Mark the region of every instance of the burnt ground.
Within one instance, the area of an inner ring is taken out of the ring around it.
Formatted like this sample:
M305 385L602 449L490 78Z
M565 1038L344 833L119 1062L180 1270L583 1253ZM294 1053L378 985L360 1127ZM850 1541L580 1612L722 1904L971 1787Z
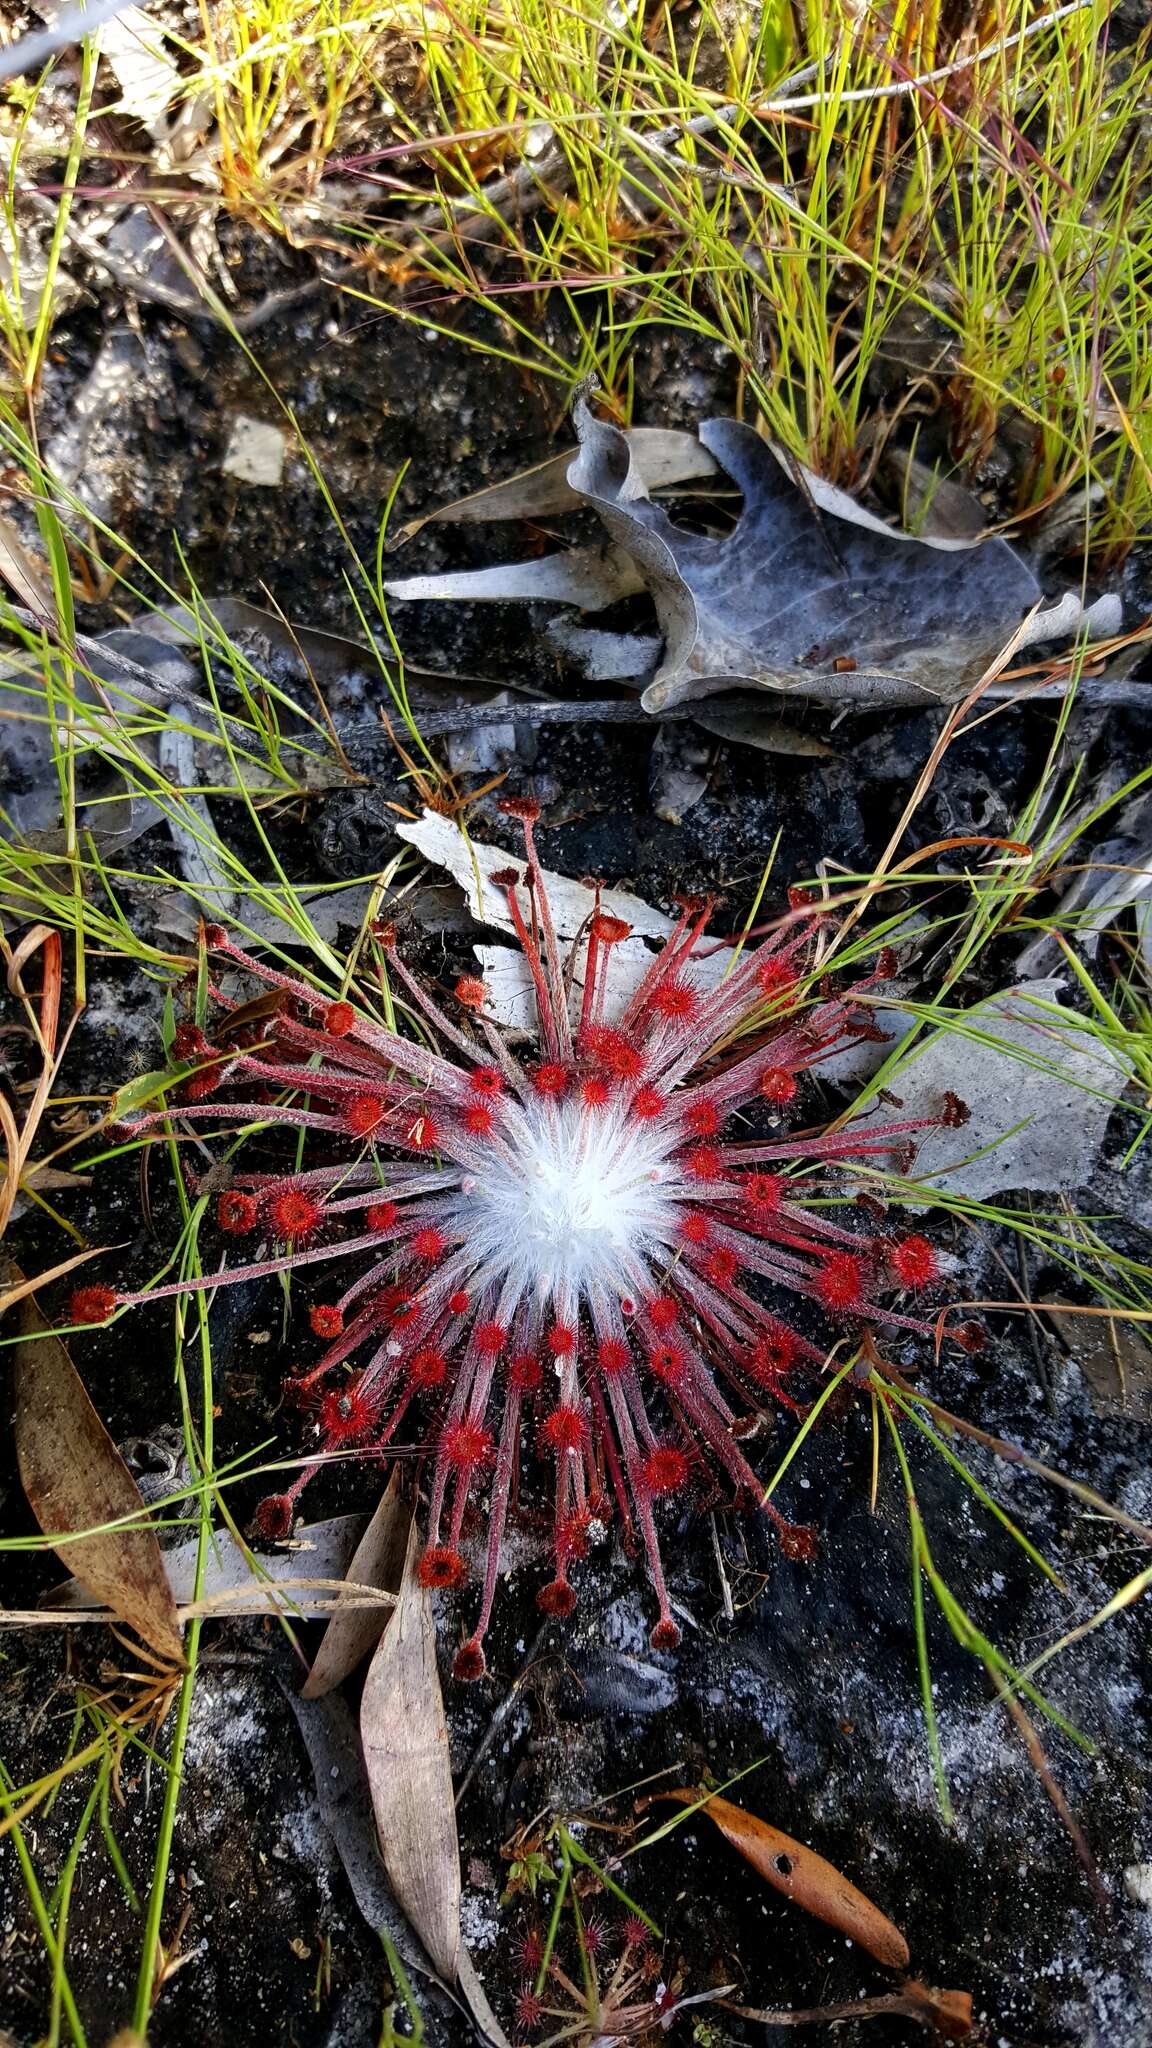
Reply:
M1152 1917L1128 1897L1122 1873L1152 1858L1144 1626L1138 1610L1050 1667L1051 1698L1097 1745L1088 1757L1056 1733L1047 1738L1051 1764L1096 1854L1108 1901L1099 1903L1023 1749L975 1663L932 1616L930 1653L957 1818L946 1830L936 1809L917 1689L904 1500L887 1472L871 1513L868 1412L844 1409L814 1435L787 1484L785 1506L821 1532L816 1565L784 1561L756 1523L696 1496L665 1532L673 1596L695 1619L675 1657L647 1649L651 1603L637 1567L610 1541L583 1566L578 1616L539 1634L534 1569L516 1570L499 1604L485 1683L447 1689L454 1763L465 1769L514 1679L523 1681L460 1806L466 1935L493 2002L507 2022L524 1905L501 1906L504 1843L543 1808L571 1816L669 1766L683 1783L755 1769L733 1795L838 1863L905 1928L918 1977L973 1992L983 2040L1010 2048L1136 2048L1152 2039L1147 2003ZM180 1930L181 1966L164 1988L149 2036L157 2048L212 2041L358 2048L377 2039L389 1975L320 1817L313 1774L286 1695L292 1668L271 1624L212 1625L194 1712L164 1933ZM841 727L828 760L799 759L708 740L706 794L671 823L650 727L551 728L521 742L509 784L544 797L543 859L560 871L603 876L664 904L681 888L717 888L733 928L743 919L777 831L779 877L811 873L820 859L866 870L880 854L938 726L920 714ZM239 483L219 471L232 412L277 418L267 390L219 332L142 313L140 376L90 446L85 476L106 494L106 516L175 581L177 532L202 591L279 602L295 621L355 635L341 544L302 460L290 453L280 488ZM362 321L317 300L256 338L263 368L299 417L359 549L370 556L380 504L406 461L405 515L475 488L550 452L563 428L556 393L422 329ZM623 1880L665 1930L662 1967L691 1993L729 1983L749 2006L811 2006L883 1992L888 1980L861 1953L776 1897L701 1822L641 1854ZM916 1455L916 1484L941 1571L994 1637L1023 1661L1139 1569L1137 1546L1037 1482L989 1467L978 1452L971 1462L1067 1577L1067 1602L1044 1584L938 1459ZM909 1346L897 1358L928 1373L939 1398L1150 1518L1147 1426L1098 1413L1085 1380L1054 1346L1040 1363L1016 1324L995 1321L983 1356L934 1363ZM407 791L393 750L373 722L382 688L367 664L342 696L345 746L365 783L308 800L279 819L278 850L294 880L315 881L377 872L398 849L389 802ZM99 1630L5 1636L0 1674L1 1752L18 1783L60 1757L77 1693L120 1655ZM278 1405L291 1354L273 1285L226 1292L214 1308L220 1458L300 1428ZM912 838L1003 831L1034 782L1051 739L1053 713L1033 710L993 720L948 756ZM129 2012L139 1930L95 1833L78 1868L68 1965L94 2043L110 2038ZM92 1396L116 1439L150 1435L176 1418L169 1319L149 1310L73 1344ZM521 606L471 616L413 607L396 618L411 657L427 667L555 688L559 678ZM68 1079L76 1091L99 1091L158 1061L161 990L129 970L97 964ZM153 1269L173 1227L173 1200L155 1174L146 1227L136 1166L111 1164L67 1209L91 1240L124 1246L100 1270L112 1282ZM49 1981L10 1855L3 1866L1 2022L20 2043L41 2037ZM731 404L722 364L658 339L638 379L638 420L681 424ZM671 2038L701 2043L803 2040L878 2048L919 2037L905 2019L770 2032L700 2005L678 2020ZM1147 723L1132 713L1079 713L1067 740L1093 777L1121 779L1146 757ZM1120 1179L1116 1130L1084 1204L1136 1252L1148 1214L1146 1173ZM162 1788L139 1759L126 1764L116 1833L137 1886L146 1882ZM436 975L467 964L467 935L448 888L432 885L408 927L416 957ZM105 335L98 312L79 310L60 332L45 408L62 423ZM524 546L519 529L427 529L400 560L416 568L487 561ZM977 1238L944 1220L930 1227L973 1297L1002 1295L996 1232ZM29 1836L50 1889L86 1794L68 1786ZM315 1482L308 1517L373 1505L379 1475L346 1467ZM30 1270L62 1255L56 1233L25 1218L13 1246ZM59 1575L52 1562L9 1569L10 1601L26 1604ZM155 830L132 849L137 869L173 868L172 846ZM433 2003L428 2039L463 2043L465 2023ZM31 1530L14 1472L4 1469L10 1533ZM500 837L507 823L483 802L471 818L475 836ZM219 807L219 826L258 859L241 815ZM737 1612L726 1621L709 1513ZM93 632L120 622L107 602L81 618ZM528 1513L514 1552L530 1561L539 1539ZM1138 556L1124 574L1135 605L1148 572ZM460 1624L443 1601L443 1648L449 1661ZM988 964L989 988L1012 978L1009 954ZM241 1520L256 1504L253 1490L232 1497Z

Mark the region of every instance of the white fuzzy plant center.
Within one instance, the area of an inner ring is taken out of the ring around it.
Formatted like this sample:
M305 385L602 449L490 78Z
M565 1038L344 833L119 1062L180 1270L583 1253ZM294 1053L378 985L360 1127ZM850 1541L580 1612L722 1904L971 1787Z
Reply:
M467 1244L479 1270L496 1281L506 1311L526 1296L567 1313L598 1292L610 1297L643 1289L649 1272L648 1256L670 1241L676 1204L673 1192L678 1177L667 1167L676 1133L655 1130L620 1113L592 1114L577 1100L509 1105L490 1163L461 1186L467 1205Z

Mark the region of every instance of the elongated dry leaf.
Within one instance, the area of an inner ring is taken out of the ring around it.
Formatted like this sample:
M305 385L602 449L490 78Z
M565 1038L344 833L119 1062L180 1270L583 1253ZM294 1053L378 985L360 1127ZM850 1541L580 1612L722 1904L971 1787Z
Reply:
M399 1591L405 1566L412 1510L400 1492L400 1472L394 1470L373 1516L351 1560L347 1577L359 1586L370 1585L395 1594ZM318 1699L338 1685L378 1643L391 1615L387 1609L374 1611L352 1601L340 1603L328 1624L302 1692L304 1699Z
M50 622L55 619L55 603L44 565L32 556L13 523L5 517L0 517L0 578L13 592L18 602L40 617Z
M18 1324L25 1341L14 1347L15 1441L22 1485L40 1527L49 1538L103 1526L142 1511L143 1503L139 1490L97 1414L61 1340L52 1333L34 1300L26 1296L19 1304ZM130 1528L111 1530L53 1546L91 1591L168 1664L178 1668L183 1662L183 1643L173 1598L154 1529L142 1522Z
M344 1697L332 1693L317 1701L308 1701L284 1679L285 1695L299 1728L312 1765L321 1820L334 1845L360 1911L369 1926L387 1932L406 1968L443 1990L427 1953L417 1941L410 1923L401 1912L382 1868L370 1806L364 1761L351 1712ZM458 1989L475 2017L481 2039L495 2048L509 2048L508 2040L492 2011L464 1944L459 1945ZM426 1999L436 1995L421 1992L421 2003L428 2018Z
M370 1666L361 1704L361 1739L383 1859L392 1888L440 1973L451 1983L457 1979L460 1942L460 1864L446 1720L436 1658L435 1626L431 1594L419 1584L416 1573L419 1539L415 1520L410 1527L402 1582L396 1608Z
M887 1968L906 1971L910 1960L907 1942L896 1926L833 1865L813 1850L717 1794L712 1796L698 1809L715 1823L731 1845L776 1889L788 1896L806 1911L845 1934ZM696 1790L676 1788L653 1796L695 1806L700 1796Z
M23 1277L9 1285L0 1283L0 1318L18 1302L39 1288L61 1277L105 1251L108 1247L92 1247L74 1255L30 1280ZM24 1185L52 1185L47 1177L52 1169L32 1169L24 1174ZM88 1184L88 1177L72 1176L62 1173L61 1180L68 1183Z
M389 541L389 553L414 536L424 525L436 522L473 522L550 517L575 509L582 502L568 480L568 472L578 450L569 448L530 468L407 522ZM645 487L652 490L716 474L716 463L695 435L681 430L643 427L625 430L625 437Z

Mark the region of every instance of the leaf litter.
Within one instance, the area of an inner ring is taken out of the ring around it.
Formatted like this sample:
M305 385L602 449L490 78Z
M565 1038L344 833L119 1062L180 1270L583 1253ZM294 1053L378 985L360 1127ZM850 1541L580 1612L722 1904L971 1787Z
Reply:
M1083 1186L1090 1176L1131 1072L1126 1060L1086 1028L1076 1012L1059 1006L1060 979L1051 978L1018 984L956 1014L949 1025L912 1050L889 1079L903 1115L916 1116L941 1088L950 1088L971 1111L960 1158L954 1135L944 1144L936 1131L926 1133L917 1154L910 1202L918 1186L979 1199L1009 1191L1068 1192ZM869 1113L875 1122L891 1112L883 1103Z
M911 1959L906 1939L889 1917L822 1855L722 1796L679 1787L651 1795L655 1801L674 1801L711 1820L734 1849L773 1887L809 1913L841 1932L890 1970L905 1971Z
M358 1585L371 1585L394 1595L400 1591L412 1520L411 1507L401 1493L399 1469L395 1469L348 1566L347 1577ZM336 1688L377 1644L388 1622L392 1607L374 1609L350 1600L341 1600L329 1622L300 1695L304 1699L317 1699Z
M13 1350L14 1439L22 1486L38 1523L61 1557L76 1568L85 1585L169 1667L178 1670L184 1663L183 1639L156 1532L149 1524L139 1489L98 1416L61 1339L53 1331L30 1294L18 1302L17 1325L21 1340ZM131 1527L108 1527L132 1518Z
M574 940L598 909L630 926L630 935L611 948L604 971L604 1019L614 1023L652 964L656 948L674 930L674 920L630 891L608 887L598 892L584 883L545 868L541 871L558 940ZM464 893L468 909L476 920L514 937L506 891L493 885L492 876L502 871L525 872L525 862L500 847L470 838L451 820L427 809L418 821L396 823L396 835L416 848L427 860L446 869ZM520 950L480 942L474 948L487 990L483 1014L507 1030L534 1030L534 992L530 971ZM712 987L722 979L733 956L730 947L710 941L706 951L693 961L694 977L700 987ZM583 955L578 956L574 971L574 989L583 987Z
M299 1526L290 1542L271 1552L258 1554L227 1530L215 1531L204 1558L198 1597L196 1591L199 1537L184 1540L162 1550L163 1566L181 1621L195 1613L229 1619L278 1613L300 1618L322 1618L363 1612L366 1619L378 1617L382 1627L393 1605L372 1577L353 1568L367 1534L362 1515L345 1515ZM48 1591L34 1620L78 1622L107 1620L108 1611L81 1579L75 1577Z
M643 689L642 704L655 713L735 686L818 699L839 709L929 705L958 701L982 678L1007 643L1116 630L1119 602L1108 596L1088 611L1071 592L1045 612L1036 575L1000 536L919 537L892 527L734 419L704 421L698 442L743 495L742 515L727 536L688 531L652 502L634 444L623 430L595 417L582 396L573 412L580 444L565 476L578 502L596 512L608 535L609 550L584 547L507 567L391 580L383 587L401 600L536 598L599 611L642 588L651 596L662 634L660 662ZM651 644L599 632L589 651L591 676L641 677ZM533 503L530 473L505 487L521 514ZM551 463L542 490L554 490ZM491 493L470 501L479 512ZM629 671L628 645L638 654Z
M447 1726L436 1660L436 1628L432 1596L416 1577L422 1541L414 1519L408 1529L403 1575L394 1612L372 1659L360 1704L360 1730L367 1777L385 1868L393 1891L441 1976L451 1984L457 1980L460 1944L461 1877Z

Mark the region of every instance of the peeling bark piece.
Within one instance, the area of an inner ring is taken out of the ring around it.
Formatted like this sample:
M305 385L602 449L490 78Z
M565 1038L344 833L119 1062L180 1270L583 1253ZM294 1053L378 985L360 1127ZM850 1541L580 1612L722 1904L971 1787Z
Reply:
M18 1325L23 1341L13 1349L14 1434L22 1486L38 1523L66 1564L75 1565L87 1588L175 1671L184 1666L183 1639L156 1532L142 1519L129 1528L107 1529L103 1526L143 1512L141 1494L97 1414L62 1341L54 1334L31 1296L18 1303ZM88 1530L99 1532L58 1543L54 1539Z
M585 548L490 569L400 579L384 585L389 594L408 601L538 599L592 611L644 589L653 601L663 638L662 660L640 700L649 713L700 700L734 685L873 709L955 702L986 675L1008 643L1109 633L1115 628L1118 600L1107 596L1087 611L1073 592L1045 611L1037 578L1000 536L912 535L888 524L735 419L716 419L699 426L699 445L743 495L743 511L733 531L722 537L685 531L652 501L634 437L595 417L581 397L574 414L580 446L566 473L567 502L596 510L613 545L602 551ZM561 626L561 644L588 660L592 675L640 678L650 649L648 642ZM549 466L446 509L468 518L522 513L559 486Z
M906 1939L890 1919L838 1869L813 1850L717 1794L699 1804L699 1811L713 1821L729 1842L768 1883L817 1918L841 1931L888 1969L907 1970L910 1957ZM676 1788L653 1797L695 1807L700 1803L698 1791Z

